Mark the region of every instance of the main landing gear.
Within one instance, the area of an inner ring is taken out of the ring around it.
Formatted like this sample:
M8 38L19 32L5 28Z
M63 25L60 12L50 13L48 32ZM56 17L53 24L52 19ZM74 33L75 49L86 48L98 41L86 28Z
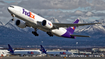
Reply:
M47 32L47 34L51 37L53 37L53 34L51 32Z
M32 34L36 35L34 36L39 36L39 34L37 32L37 28L35 28L35 31L32 31ZM45 32L51 37L53 37L53 34L50 32Z
M38 32L37 34L37 29L34 30L36 31L32 31L32 34L36 35L34 36L39 36Z
M39 34L37 32L33 31L32 30L32 34L36 35L34 36L39 36Z

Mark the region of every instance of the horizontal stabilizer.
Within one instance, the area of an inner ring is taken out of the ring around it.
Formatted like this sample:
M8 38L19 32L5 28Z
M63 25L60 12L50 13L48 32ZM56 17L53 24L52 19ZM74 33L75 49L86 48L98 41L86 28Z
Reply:
M71 35L69 36L81 37L89 37L91 36L79 35Z

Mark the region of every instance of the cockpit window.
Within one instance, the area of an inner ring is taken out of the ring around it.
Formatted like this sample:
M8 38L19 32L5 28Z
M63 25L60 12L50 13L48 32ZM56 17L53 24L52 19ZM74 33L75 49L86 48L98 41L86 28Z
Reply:
M15 7L13 6L9 6L13 8Z

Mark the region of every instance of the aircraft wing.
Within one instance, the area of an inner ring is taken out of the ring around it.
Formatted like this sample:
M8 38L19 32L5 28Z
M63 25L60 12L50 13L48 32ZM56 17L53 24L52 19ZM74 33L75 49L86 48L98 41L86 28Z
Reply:
M102 23L89 23L77 24L73 23L75 24L71 24L63 23L53 23L55 26L60 27L71 27L76 26L76 27L80 26L89 25L100 24Z
M85 23L79 24L75 23L71 24L67 23L54 23L52 24L56 27L71 27L76 26L76 27L80 26L89 25L102 24L100 23ZM37 23L41 25L42 22L39 22Z

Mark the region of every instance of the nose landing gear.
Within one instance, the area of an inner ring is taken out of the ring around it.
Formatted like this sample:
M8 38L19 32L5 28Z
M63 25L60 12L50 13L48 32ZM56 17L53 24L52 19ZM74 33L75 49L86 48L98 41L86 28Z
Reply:
M10 15L14 18L11 19L13 22L14 20L15 15L13 14Z

